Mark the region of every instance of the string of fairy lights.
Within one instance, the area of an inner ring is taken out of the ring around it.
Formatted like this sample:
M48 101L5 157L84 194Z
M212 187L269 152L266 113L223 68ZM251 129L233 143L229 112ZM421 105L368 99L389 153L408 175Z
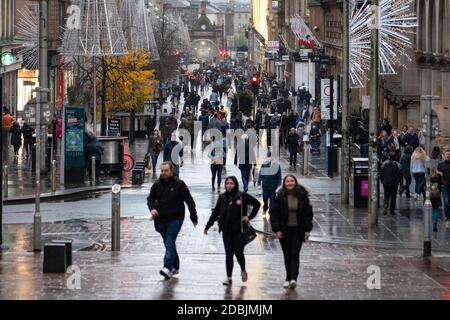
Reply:
M410 61L412 60L407 52L414 47L410 36L415 34L417 26L417 18L414 12L414 0L380 0L378 13L379 23L379 74L396 74L399 68L406 68L406 65L402 62L405 58ZM362 1L352 0L352 14L350 22L350 87L364 87L367 81L370 68L371 50L371 29L368 25L372 18L372 9L368 0Z

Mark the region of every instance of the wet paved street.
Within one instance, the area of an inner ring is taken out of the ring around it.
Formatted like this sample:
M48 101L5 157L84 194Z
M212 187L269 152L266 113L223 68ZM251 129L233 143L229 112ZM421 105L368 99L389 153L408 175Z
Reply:
M299 287L295 290L286 290L281 288L284 274L283 259L279 251L267 254L254 253L250 249L247 255L247 268L249 275L249 281L243 285L238 277L238 270L234 272L234 283L232 288L225 288L221 283L225 276L224 255L219 253L190 253L180 249L181 271L177 277L164 282L158 272L161 267L162 256L157 244L149 252L134 252L124 251L117 254L109 252L75 252L73 262L81 268L81 278L80 289L72 289L66 285L70 275L41 274L42 260L31 253L1 253L0 294L1 299L162 299L181 299L200 300L223 299L450 299L450 263L447 255L437 255L429 259L418 258L414 252L405 251L401 253L385 249L364 248L318 243L310 243L304 246L301 256L301 270L299 278ZM367 286L368 273L367 268L373 265L380 267L381 288L370 290Z
M216 299L450 299L450 229L440 224L439 231L432 236L433 258L421 258L423 240L422 207L411 199L398 198L399 209L396 218L380 214L379 227L369 229L366 209L352 209L340 204L340 177L329 179L324 173L323 156L311 156L310 175L304 177L296 173L302 183L310 188L314 214L314 227L310 242L305 245L301 255L301 270L298 289L290 292L280 288L284 279L284 266L279 242L272 237L267 215L258 215L253 225L262 232L257 239L246 248L249 282L242 287L236 268L233 289L226 289L220 284L225 275L223 243L215 225L207 237L201 232L219 195L211 191L209 161L206 157L186 155L180 176L189 186L196 202L199 215L199 224L196 228L186 219L177 243L181 258L181 272L178 278L163 282L158 272L161 267L164 249L160 238L148 217L146 198L155 177L148 172L143 186L123 190L121 194L121 253L110 253L110 236L111 196L109 192L41 204L44 240L67 238L74 240L74 263L82 269L81 290L69 290L66 285L67 275L42 275L42 254L31 254L34 204L8 205L4 207L4 235L5 244L0 252L0 299L193 299L197 300ZM17 188L12 194L18 196L32 194L33 182L25 179L24 171L17 169L15 173ZM368 277L367 268L372 265L379 266L381 271L381 290L369 290L366 285ZM101 185L108 186L114 183L129 184L129 175L104 177ZM236 175L241 182L239 171L233 164L234 152L229 152L225 175ZM138 140L131 150L136 159L142 156L146 149L146 141ZM282 149L281 160L283 174L293 173L288 165L288 155ZM250 193L256 195L257 191L251 182Z

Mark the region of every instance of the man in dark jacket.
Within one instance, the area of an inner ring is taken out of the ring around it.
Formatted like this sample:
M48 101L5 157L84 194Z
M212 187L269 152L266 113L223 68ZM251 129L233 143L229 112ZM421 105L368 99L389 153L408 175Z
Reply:
M26 152L26 156L29 157L29 153L30 154L33 142L33 128L29 126L26 122L24 122L21 131L22 129L22 133L24 141L24 148Z
M419 139L417 133L415 132L413 127L409 127L408 130L408 132L404 135L403 140L404 145L407 146L411 146L413 149L414 151L419 145Z
M147 204L154 222L156 231L160 233L163 239L166 250L164 258L164 266L160 272L165 279L169 279L179 272L180 262L176 247L176 239L184 221L185 213L185 208L184 203L186 203L189 209L191 220L195 228L198 222L198 220L195 203L186 184L181 180L174 176L174 168L171 162L164 162L161 166L161 174L159 179L152 186L147 200Z
M281 184L282 177L281 172L281 168L278 162L273 161L271 152L268 152L267 156L268 158L261 166L260 174L258 181L258 185L262 186L264 207L263 205L263 211L265 214L269 207L268 203L273 201L277 189Z
M390 201L390 214L395 216L396 198L398 187L401 182L402 178L402 173L401 168L399 163L395 160L397 156L395 152L389 152L389 160L386 160L382 165L381 169L380 178L384 188L384 214L387 214L387 210Z
M445 161L439 164L437 168L438 172L442 177L443 190L442 191L444 203L444 209L447 221L447 226L449 226L450 224L450 149L449 149L447 150L446 150L444 155Z
M87 161L89 167L90 177L92 174L92 157L95 157L95 168L96 180L98 179L100 170L101 160L104 150L97 138L93 135L89 135L89 141L86 147L86 151Z
M181 144L177 141L176 134L172 132L171 140L167 142L164 146L163 157L163 161L172 163L174 167L174 174L175 176L179 176L180 171L180 167L183 163L182 159L183 155L183 148ZM177 149L181 150L177 153L174 149L179 150Z

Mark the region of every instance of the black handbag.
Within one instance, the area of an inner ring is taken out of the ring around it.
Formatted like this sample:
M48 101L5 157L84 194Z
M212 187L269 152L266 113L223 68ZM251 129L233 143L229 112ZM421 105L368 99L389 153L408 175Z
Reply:
M243 211L243 201L241 196L241 235L243 246L247 245L248 244L253 241L256 237L256 232L254 228L252 227L250 223L248 223L244 226L243 221L242 223Z

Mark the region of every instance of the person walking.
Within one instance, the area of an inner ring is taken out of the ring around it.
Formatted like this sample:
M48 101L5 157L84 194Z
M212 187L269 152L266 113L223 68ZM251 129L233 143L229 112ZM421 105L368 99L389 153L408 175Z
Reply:
M14 119L7 108L5 106L3 109L4 112L2 122L2 145L4 150L8 150L9 148L10 134L10 129L11 129L13 125Z
M447 226L450 226L450 149L447 149L444 154L444 162L439 164L437 169L438 173L442 178L442 191L444 206L444 211L445 213Z
M291 168L293 166L295 171L296 169L297 159L297 155L299 143L299 136L297 133L295 128L291 128L288 136L287 139L288 150L290 155L290 164Z
M309 239L310 233L313 227L313 212L306 187L298 183L297 178L293 175L287 175L283 180L282 186L276 195L270 207L270 221L272 229L280 241L283 252L286 274L285 281L282 287L294 289L297 285L297 280L299 272L299 261L302 244Z
M31 152L31 150L33 143L32 134L33 136L33 128L29 126L26 122L24 122L21 130L22 132L23 137L24 141L24 146L26 157L28 158Z
M243 148L239 146L239 142L237 145L234 164L237 165L241 173L241 180L242 178L244 192L248 192L248 186L250 181L250 177L252 169L256 164L256 156L253 148L250 147L249 138L247 134L243 134L241 137L243 146Z
M432 206L432 215L433 227L433 231L438 232L437 226L441 213L440 207L442 206L442 201L441 197L442 189L442 177L438 173L437 168L430 168L430 199Z
M154 222L155 229L161 236L163 240L165 248L165 253L163 263L163 267L159 272L165 279L169 279L180 272L180 261L176 246L176 240L184 221L185 215L185 203L187 204L190 214L190 218L195 228L198 223L198 218L195 203L187 185L181 180L174 176L175 170L172 162L163 162L160 167L161 172L160 177L152 186L147 200L147 204Z
M222 172L224 165L223 159L223 155L221 155L221 152L223 153L223 143L220 142L215 140L215 137L213 137L213 142L215 146L211 153L211 163L210 168L212 176L211 181L212 187L212 191L215 191L215 186L216 176L217 178L217 189L220 194L220 188L222 176ZM221 151L216 154L216 149L220 151Z
M155 129L149 138L149 142L148 149L147 153L150 154L152 165L153 174L156 174L156 171L157 161L160 154L163 149L162 139L157 129Z
M269 151L267 155L267 160L262 164L258 180L258 186L262 186L263 196L263 213L265 214L269 208L269 199L271 204L276 194L277 189L281 184L282 177L280 164L272 158L272 153Z
M97 138L97 137L92 134L90 134L88 143L86 147L87 164L88 162L90 176L92 176L92 157L96 158L95 159L95 179L98 180L100 171L101 159L102 156L104 152L104 149Z
M149 115L151 116L146 119L144 124L147 130L147 137L149 140L151 136L153 133L154 128L155 130L156 124L156 120L154 116L153 115Z
M163 159L164 162L168 162L168 161L172 163L174 167L174 174L175 176L179 176L180 172L180 168L183 164L182 158L183 156L183 148L181 144L177 141L176 133L172 133L171 138L171 140L167 142L164 146ZM173 150L176 148L181 150L179 152L174 154Z
M440 147L436 145L436 146L433 147L430 158L429 166L430 170L434 168L437 168L439 164L440 163L444 161Z
M244 251L244 244L242 240L242 231L245 225L256 216L260 208L260 202L252 196L244 192L239 191L239 185L236 177L230 176L225 179L225 192L221 194L204 229L204 234L207 235L214 222L218 220L219 232L222 232L223 239L226 257L226 269L227 277L222 285L231 286L232 282L232 275L235 255L241 268L241 276L242 282L246 282L248 278L248 274L246 270ZM248 206L252 206L252 211L248 215Z
M409 198L411 197L410 192L410 187L412 179L411 174L411 156L413 152L413 150L411 146L407 146L405 149L403 154L400 160L400 164L402 173L402 179L401 186L399 191L399 195L402 196L403 192L406 192L406 197ZM403 179L405 182L405 184L403 184Z
M389 159L384 162L381 167L380 179L383 185L384 189L384 213L386 216L388 207L391 215L395 215L396 202L396 198L398 187L401 182L402 178L402 171L400 165L396 160L396 154L393 150L389 154Z
M422 194L425 200L425 186L426 180L425 182L426 168L426 161L427 155L422 147L417 147L413 153L411 159L410 171L415 181L415 193L414 198L418 200L420 199L420 194Z
M14 149L14 153L15 157L18 157L18 153L22 142L22 134L21 129L18 123L19 122L13 122L12 126L9 131L10 131L11 137L11 145L12 145Z

